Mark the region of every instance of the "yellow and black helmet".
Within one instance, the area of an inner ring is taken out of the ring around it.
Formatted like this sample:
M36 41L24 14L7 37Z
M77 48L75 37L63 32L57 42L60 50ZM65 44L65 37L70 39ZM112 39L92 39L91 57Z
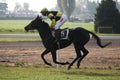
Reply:
M41 13L47 12L49 10L47 8L43 8L41 11Z

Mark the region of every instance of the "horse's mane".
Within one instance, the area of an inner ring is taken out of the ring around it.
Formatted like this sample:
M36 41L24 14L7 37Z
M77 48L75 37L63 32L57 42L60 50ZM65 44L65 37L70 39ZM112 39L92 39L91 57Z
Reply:
M44 21L43 20L44 26L46 26L50 27L48 23Z
M36 16L38 17L36 18L32 21L37 21L38 26L42 25L40 26L44 27L50 27L48 23L43 20L40 16Z

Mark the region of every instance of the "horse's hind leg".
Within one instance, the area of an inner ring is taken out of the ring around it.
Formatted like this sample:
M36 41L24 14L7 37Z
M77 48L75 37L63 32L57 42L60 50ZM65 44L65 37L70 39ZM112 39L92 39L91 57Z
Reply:
M89 53L88 50L83 47L82 49L81 47L81 49L83 53L83 54L79 59L77 63L77 68L81 67L80 66L80 63L87 54Z
M75 46L76 56L76 58L69 64L68 69L68 71L71 67L81 56L80 48Z
M41 55L42 60L43 58L44 63L50 66L52 66L52 64L47 62L44 57L44 56L50 52L50 51L46 49Z

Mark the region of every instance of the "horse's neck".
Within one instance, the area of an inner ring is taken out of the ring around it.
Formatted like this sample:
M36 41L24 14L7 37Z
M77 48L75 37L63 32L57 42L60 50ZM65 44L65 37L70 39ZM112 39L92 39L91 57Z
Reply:
M43 26L39 29L38 30L39 33L41 38L43 39L41 40L44 40L50 38L52 35L48 25L45 25ZM47 26L47 27L46 28L46 26Z

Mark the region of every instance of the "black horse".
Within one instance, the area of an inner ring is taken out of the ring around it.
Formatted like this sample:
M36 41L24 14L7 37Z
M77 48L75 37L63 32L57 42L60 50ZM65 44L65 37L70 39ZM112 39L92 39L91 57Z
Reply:
M51 63L49 63L45 60L44 56L50 52L51 52L53 60L54 63L64 65L68 64L70 65L68 67L69 70L73 64L77 61L78 61L77 64L78 69L80 65L80 63L84 57L88 54L88 50L86 49L85 49L84 45L89 41L90 37L89 33L90 34L92 34L97 41L98 47L99 45L102 49L103 48L109 45L111 43L108 43L104 45L101 44L101 41L99 37L93 33L85 29L79 27L74 29L69 29L69 36L68 34L69 39L64 40L60 40L59 42L59 46L57 43L57 41L55 37L53 37L52 32L48 24L47 22L46 24L45 20L44 22L41 17L37 16L37 18L36 18L29 24L25 27L25 29L28 33L29 30L37 29L40 35L40 36L42 39L43 44L46 49L41 55L42 58L45 63L46 64L51 66ZM69 63L70 62L58 62L56 59L56 52L59 48L60 49L64 48L70 45L72 42L74 45L74 46L76 53L76 58L69 64ZM81 50L83 53L83 55L81 55Z

